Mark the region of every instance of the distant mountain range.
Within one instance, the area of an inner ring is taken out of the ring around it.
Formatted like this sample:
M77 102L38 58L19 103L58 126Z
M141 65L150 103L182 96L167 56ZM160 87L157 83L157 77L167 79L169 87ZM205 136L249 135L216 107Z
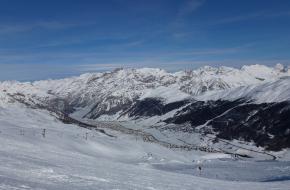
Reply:
M214 68L206 66L196 70L189 70L173 73L169 73L164 70L152 68L130 69L119 69L109 72L84 74L80 76L58 80L47 80L32 82L5 81L0 83L0 105L4 106L16 101L31 107L45 109L66 114L80 121L96 121L119 122L128 127L142 129L162 138L166 136L167 140L177 139L184 143L204 143L208 146L215 147L215 143L221 145L221 139L239 144L245 143L250 146L261 147L266 150L278 151L290 147L290 69L278 64L274 68L261 65L244 66L240 69L225 67Z

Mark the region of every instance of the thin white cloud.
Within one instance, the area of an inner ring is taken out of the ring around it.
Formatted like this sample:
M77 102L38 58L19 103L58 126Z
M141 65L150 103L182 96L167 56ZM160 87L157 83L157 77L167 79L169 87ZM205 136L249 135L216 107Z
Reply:
M244 65L248 65L259 64L273 66L278 63L282 63L287 66L290 65L290 60L284 60L280 59L274 60L261 60L257 59L241 60L226 59L221 61L203 60L199 60L195 61L191 60L186 61L186 60L181 61L177 60L173 61L151 60L146 60L130 62L131 61L125 62L104 63L102 64L92 64L78 65L73 68L77 70L81 73L92 72L96 72L109 71L118 68L141 68L145 67L154 68L160 68L172 72L180 71L186 69L194 69L205 66L211 66L215 67L224 66L239 68Z
M162 51L152 52L134 52L121 50L124 48L137 46L143 43L143 41L133 41L120 44L112 49L110 49L111 45L106 51L100 52L59 52L55 51L49 52L42 52L27 50L20 50L0 49L0 63L49 63L53 64L56 62L83 64L100 63L107 61L124 60L126 61L131 60L136 61L145 60L149 59L154 61L161 60L181 60L190 58L195 58L199 56L215 56L220 55L224 56L241 52L247 50L256 44L254 43L250 43L232 47L220 48L193 49L181 50Z
M205 0L189 0L187 1L180 7L178 11L177 16L180 19L182 17L188 16L189 15L195 11L204 4Z
M204 4L206 0L187 0L178 8L176 16L170 24L171 31L172 33L172 37L176 39L183 39L183 38L188 36L188 32L184 32L183 28L186 24L187 18L196 11Z
M35 21L37 22L25 23L14 23L4 24L0 24L0 34L9 34L14 33L29 32L35 29L39 28L49 30L60 30L67 29L75 27L79 27L96 24L92 22L75 22L55 21Z
M177 12L176 18L175 19L172 24L173 24L174 27L179 27L184 25L184 20L190 15L197 10L204 4L205 0L188 0L180 6Z
M245 15L241 15L230 17L224 18L214 21L213 25L214 24L226 24L238 22L245 21L253 19L266 19L280 17L286 17L290 16L290 11L284 12L275 13L271 13L264 11L265 12L260 12L250 13Z

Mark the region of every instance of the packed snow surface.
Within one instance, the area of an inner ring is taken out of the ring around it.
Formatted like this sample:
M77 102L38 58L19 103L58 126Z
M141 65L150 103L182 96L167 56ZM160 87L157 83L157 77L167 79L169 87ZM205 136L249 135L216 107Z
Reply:
M159 145L145 142L132 136L123 135L114 131L106 131L116 137L111 137L101 133L69 124L63 124L46 111L27 108L22 105L9 103L4 107L0 106L0 189L6 190L25 189L49 189L53 190L74 189L180 189L223 189L289 189L290 164L286 161L282 162L256 162L248 160L233 160L230 156L223 154L212 154L196 151L191 152L172 150ZM198 170L199 165L203 170Z

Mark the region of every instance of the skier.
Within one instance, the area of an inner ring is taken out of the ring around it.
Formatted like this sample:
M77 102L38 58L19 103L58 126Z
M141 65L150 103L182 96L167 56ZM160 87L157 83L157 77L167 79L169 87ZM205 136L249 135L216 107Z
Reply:
M45 138L46 130L45 128L44 130L43 128L42 133L43 138Z
M202 171L201 165L198 166L199 174L200 175L201 175L201 171Z
M199 172L199 175L201 175L202 169L202 161L200 160L197 161L197 165L198 167L197 168Z

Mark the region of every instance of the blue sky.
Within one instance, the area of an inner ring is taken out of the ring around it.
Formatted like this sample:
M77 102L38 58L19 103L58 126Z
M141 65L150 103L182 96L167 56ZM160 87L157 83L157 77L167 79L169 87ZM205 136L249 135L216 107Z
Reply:
M273 65L279 62L289 66L290 60L290 0L284 0L147 0L51 0L47 1L31 0L0 0L0 80L34 80L52 78L60 78L87 72L110 70L117 67L159 67L172 71L200 67L205 65L216 66L223 65L237 67L247 64L258 64Z

